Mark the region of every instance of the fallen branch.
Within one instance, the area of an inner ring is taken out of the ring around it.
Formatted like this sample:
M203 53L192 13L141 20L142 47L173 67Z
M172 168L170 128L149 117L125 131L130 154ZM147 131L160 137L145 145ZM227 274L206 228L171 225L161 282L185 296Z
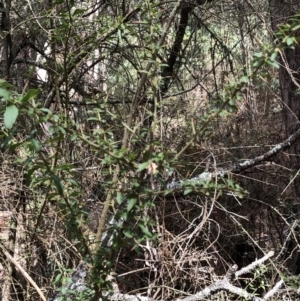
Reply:
M266 293L264 297L257 297L252 293L248 293L246 290L236 286L231 283L237 279L242 275L252 271L273 256L275 252L271 251L261 258L257 260L245 267L239 270L238 269L237 265L233 265L228 271L224 278L216 281L196 294L187 297L182 299L177 299L173 301L191 301L206 300L210 296L215 293L223 290L252 301L267 301L277 293L279 293L280 287L285 283L281 279L270 291ZM72 281L68 286L66 290L71 290L77 292L81 292L86 287L84 278L86 277L88 270L87 264L81 263L71 277ZM112 301L155 301L152 298L138 295L134 295L115 293L107 293L109 292L103 294L104 299ZM61 295L60 293L53 298L48 301L57 301Z
M283 142L277 145L267 152L263 154L252 159L244 160L246 161L240 162L232 163L226 167L218 167L213 171L206 171L192 178L187 180L175 181L167 184L167 189L179 189L187 185L195 185L199 183L208 181L217 177L224 177L231 173L237 174L242 172L261 163L270 159L282 151L287 149L298 141L300 140L300 128L296 132Z
M30 276L22 267L9 253L0 243L0 247L3 253L7 259L8 260L16 267L25 278L34 288L37 292L41 299L41 300L46 301L46 298L41 290L36 283Z

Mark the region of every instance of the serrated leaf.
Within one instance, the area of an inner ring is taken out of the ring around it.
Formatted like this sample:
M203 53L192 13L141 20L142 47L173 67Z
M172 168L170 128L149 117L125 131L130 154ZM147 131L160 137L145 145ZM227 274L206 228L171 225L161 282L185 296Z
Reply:
M31 89L19 100L22 102L26 102L37 97L40 93L40 89Z
M127 208L127 212L128 212L133 208L137 201L137 199L135 198L131 198L128 203Z
M16 121L19 111L17 107L14 105L12 105L7 107L5 112L4 115L4 124L7 129L9 129L13 126Z
M0 88L0 97L4 98L5 100L9 100L10 96L10 94L6 89Z

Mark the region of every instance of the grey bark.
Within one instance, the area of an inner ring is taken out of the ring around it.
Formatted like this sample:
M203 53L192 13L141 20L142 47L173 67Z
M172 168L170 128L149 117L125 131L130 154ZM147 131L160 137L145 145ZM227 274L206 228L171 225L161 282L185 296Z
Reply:
M288 137L294 133L300 126L300 96L299 92L300 84L300 76L299 72L300 64L300 47L297 43L292 50L292 48L288 48L283 51L279 60L280 65L279 78L282 101L284 105L283 110L285 124L286 136ZM288 1L282 0L270 0L270 4L271 22L274 32L277 31L280 24L284 24L288 22L288 18L291 17L300 11L300 4L299 0L292 0ZM300 169L300 145L297 140L297 143L293 143L288 150L290 161L290 166L295 176ZM299 249L298 241L294 241L290 249L294 250L290 260L288 260L288 268L294 274L300 266ZM300 197L300 177L296 175L293 180L294 188L294 200L292 206L296 209L298 219L300 216L300 205L299 201ZM297 31L290 34L295 36L300 36L300 30Z

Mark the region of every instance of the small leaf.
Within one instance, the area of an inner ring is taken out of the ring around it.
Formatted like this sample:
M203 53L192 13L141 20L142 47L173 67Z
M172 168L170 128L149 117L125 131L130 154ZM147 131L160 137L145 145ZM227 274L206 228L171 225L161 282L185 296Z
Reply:
M63 134L64 137L66 134L66 132L64 128L60 126L58 126L59 131Z
M116 200L119 205L121 205L123 202L123 200L121 192L117 192Z
M147 168L149 164L149 162L147 161L145 162L144 162L140 164L139 165L137 172L138 171L139 172Z
M62 278L62 274L58 274L55 279L53 283L54 284L58 283L61 279Z
M290 46L294 43L294 38L292 37L288 37L286 40L287 45Z
M119 28L117 34L118 32L118 38L120 43L122 43L122 34L120 29Z
M193 192L193 188L189 187L187 187L184 191L184 195L186 195L192 192Z
M128 203L127 208L127 212L128 212L133 208L137 201L137 199L135 198L131 198Z
M5 100L9 100L10 96L10 94L6 89L0 88L0 97L4 98Z
M149 237L153 236L152 235L152 234L149 230L147 226L140 224L139 226L144 234L148 236Z
M268 60L267 63L277 69L281 68L280 67L277 61L272 61Z
M70 139L72 140L70 141L75 141L78 137L78 135L76 134L72 134Z
M22 102L26 102L37 97L40 93L40 90L38 89L31 89L19 100Z
M260 52L257 52L252 55L255 57L260 58L264 55Z
M76 180L75 180L71 178L66 178L65 180L75 186L79 186Z
M241 79L242 82L247 83L249 82L249 77L247 76L243 76Z
M38 140L33 138L32 140L31 138L31 142L35 151L38 152L41 150L42 144Z
M300 25L297 25L293 27L292 30L293 31L295 31L299 29L300 27Z
M4 115L4 124L7 129L9 129L13 126L16 121L19 111L17 107L14 105L12 105L7 107L5 112Z
M270 58L271 61L275 61L277 57L278 52L277 54L277 52L273 52Z
M40 108L40 111L47 113L52 114L52 111L50 109L46 108Z
M122 218L124 222L127 221L128 217L128 212L124 212L121 214L121 218Z
M77 9L79 8L75 9L73 13L72 14L73 17L77 16L75 15L80 15L84 13L85 11L85 9Z
M133 236L133 234L131 230L130 229L126 229L124 230L123 231L124 235L129 238L132 238Z

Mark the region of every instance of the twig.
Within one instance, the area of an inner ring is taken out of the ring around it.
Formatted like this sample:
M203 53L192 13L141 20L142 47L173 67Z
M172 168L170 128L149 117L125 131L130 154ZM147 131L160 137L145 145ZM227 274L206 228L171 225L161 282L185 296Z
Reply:
M44 295L40 288L39 288L35 282L30 276L22 267L9 253L9 252L6 251L2 245L0 245L1 248L3 252L7 259L9 259L22 274L35 289L39 295L40 297L43 301L47 301L47 300Z

